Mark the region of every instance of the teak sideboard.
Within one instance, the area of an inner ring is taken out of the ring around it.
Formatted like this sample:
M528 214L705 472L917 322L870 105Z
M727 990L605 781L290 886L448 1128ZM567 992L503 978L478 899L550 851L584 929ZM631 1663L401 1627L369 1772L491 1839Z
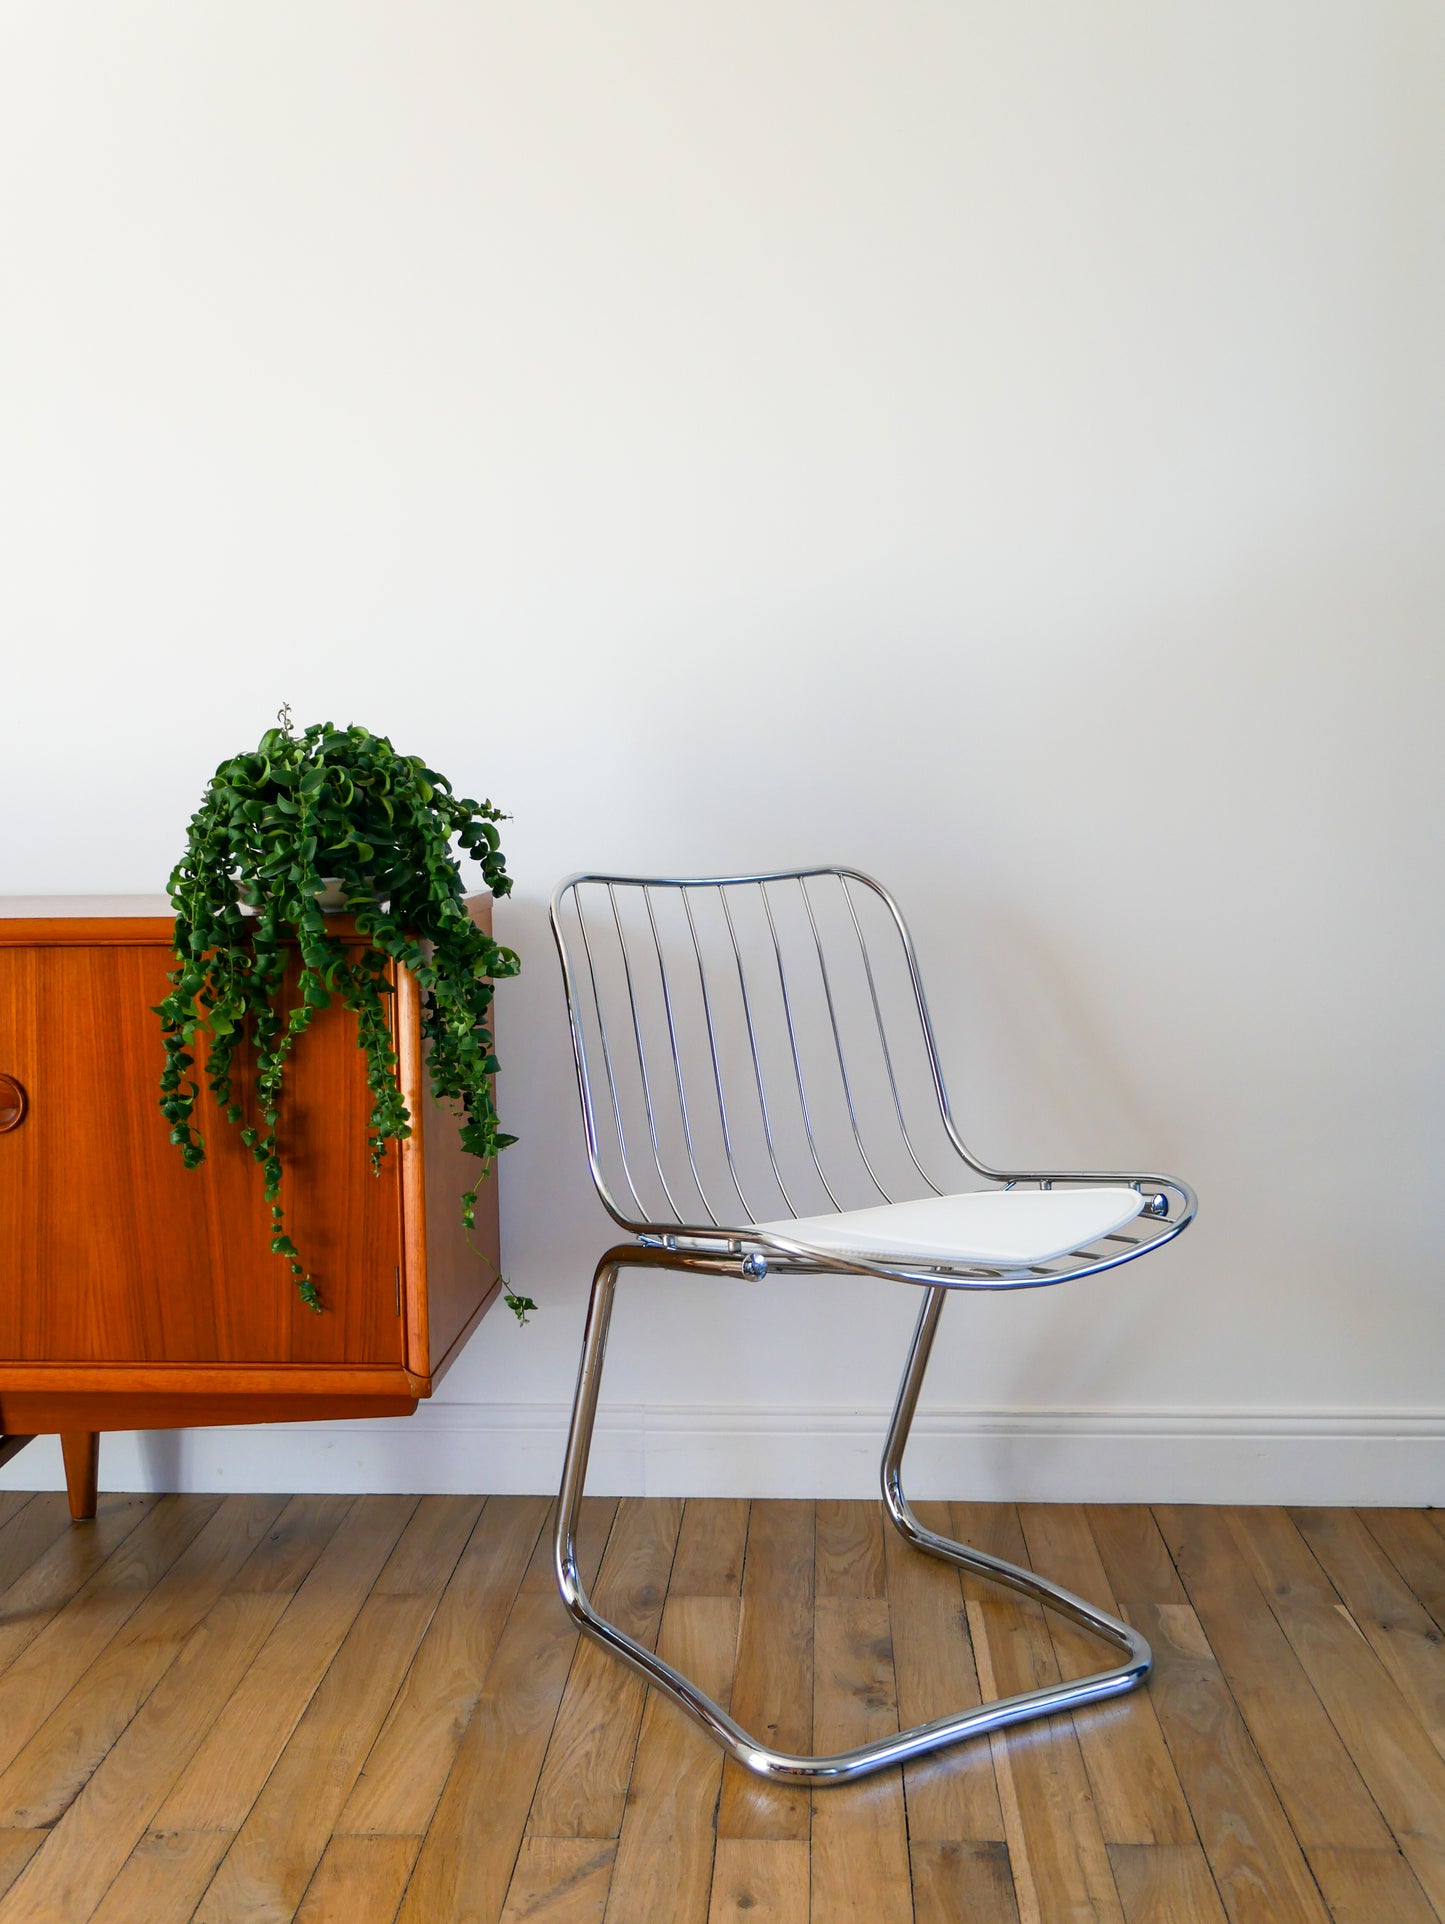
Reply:
M21 1436L59 1433L74 1517L94 1515L99 1432L411 1413L429 1393L500 1291L496 1173L483 1185L470 1242L461 1225L460 1198L478 1169L460 1147L457 1117L432 1097L424 1073L418 985L404 967L391 972L393 1031L413 1135L388 1147L379 1175L370 1168L367 1124L370 1102L353 1016L338 1004L318 1013L289 1060L281 1126L287 1227L319 1286L322 1314L300 1303L284 1260L272 1254L261 1170L203 1085L195 1116L208 1153L198 1170L186 1169L157 1105L162 1048L155 1006L167 991L173 921L168 915L69 913L0 914L0 1462ZM467 903L480 925L490 927L490 898ZM355 939L354 923L336 916L331 932ZM244 1072L235 1084L248 1115L253 1108Z

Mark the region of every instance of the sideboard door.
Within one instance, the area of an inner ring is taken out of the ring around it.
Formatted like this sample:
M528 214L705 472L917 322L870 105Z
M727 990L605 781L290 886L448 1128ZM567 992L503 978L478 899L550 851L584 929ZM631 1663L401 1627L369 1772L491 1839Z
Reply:
M288 1228L319 1284L324 1314L300 1304L284 1260L271 1254L261 1171L204 1088L196 1113L208 1158L198 1171L186 1170L156 1104L163 1053L156 1014L173 960L166 942L75 942L0 947L0 1073L24 1090L24 1114L0 1134L0 1219L5 1243L0 1288L0 1362L76 1362L379 1364L403 1361L402 1253L399 1156L391 1149L376 1176L367 1157L369 1098L352 1016L338 1005L319 1013L289 1063L282 1132ZM250 1086L238 1076L238 1097L253 1114Z

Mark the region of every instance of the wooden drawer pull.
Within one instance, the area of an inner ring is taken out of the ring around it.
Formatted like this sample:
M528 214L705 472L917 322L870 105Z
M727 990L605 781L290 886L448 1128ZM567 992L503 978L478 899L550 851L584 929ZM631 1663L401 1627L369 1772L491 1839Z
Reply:
M18 1080L8 1075L0 1074L0 1133L13 1129L22 1121L26 1113L28 1102L25 1090Z

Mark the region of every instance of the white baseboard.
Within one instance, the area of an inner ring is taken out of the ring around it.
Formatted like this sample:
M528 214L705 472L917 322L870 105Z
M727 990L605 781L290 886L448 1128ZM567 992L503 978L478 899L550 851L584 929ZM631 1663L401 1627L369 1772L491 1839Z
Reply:
M911 1495L983 1500L1223 1502L1378 1505L1445 1504L1445 1411L1137 1409L936 1409L919 1411L905 1469ZM467 1404L438 1402L409 1418L106 1435L102 1448L101 1487L128 1490L550 1493L558 1483L568 1412L564 1404ZM878 1456L889 1412L881 1408L614 1405L599 1417L588 1487L600 1494L876 1496ZM0 1472L0 1489L59 1488L63 1483L57 1440L43 1437Z

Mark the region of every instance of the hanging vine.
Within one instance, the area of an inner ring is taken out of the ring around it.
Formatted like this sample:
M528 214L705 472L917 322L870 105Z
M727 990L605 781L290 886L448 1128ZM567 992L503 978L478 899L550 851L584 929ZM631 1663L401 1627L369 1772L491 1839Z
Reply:
M494 981L517 974L519 958L476 926L467 911L453 841L480 864L486 887L497 897L511 890L496 824L506 818L491 803L455 797L447 779L363 728L317 724L296 735L286 707L255 749L219 766L189 826L186 850L169 879L177 961L170 992L158 1007L165 1047L160 1106L187 1167L202 1163L206 1146L195 1124L197 1035L205 1033L205 1079L226 1121L237 1127L263 1172L273 1252L286 1260L303 1301L319 1311L320 1293L287 1229L281 1197L283 1089L288 1056L318 1010L337 999L354 1013L371 1099L369 1138L372 1167L379 1170L387 1145L412 1133L385 1010L388 965L404 965L418 982L431 1087L460 1106L462 1146L481 1163L476 1182L462 1197L463 1224L472 1231L478 1190L498 1152L516 1139L500 1130L491 1081L498 1068L489 1021ZM316 898L336 882L365 946L350 957ZM253 1056L257 1119L248 1122L232 1089L238 1050ZM300 961L300 1001L286 1012L281 995L293 944ZM506 1300L522 1322L535 1304L506 1287Z

